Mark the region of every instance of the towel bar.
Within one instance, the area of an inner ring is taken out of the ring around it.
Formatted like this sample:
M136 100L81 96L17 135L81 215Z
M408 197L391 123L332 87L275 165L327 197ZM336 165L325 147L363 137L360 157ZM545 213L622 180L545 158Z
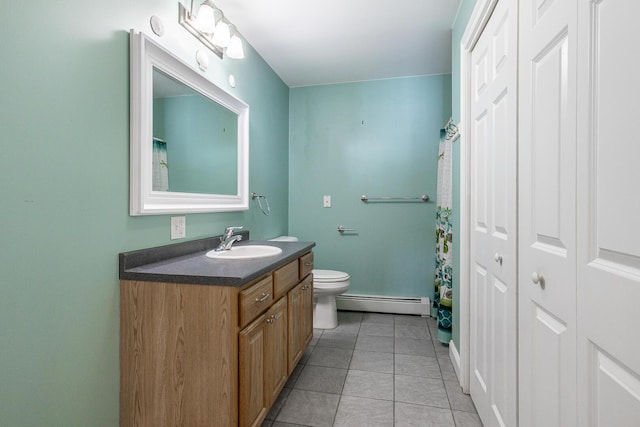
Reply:
M415 197L392 197L388 196L376 197L369 197L365 195L360 196L361 201L365 203L372 201L395 202L419 201L425 202L429 201L429 196L425 194L421 196Z

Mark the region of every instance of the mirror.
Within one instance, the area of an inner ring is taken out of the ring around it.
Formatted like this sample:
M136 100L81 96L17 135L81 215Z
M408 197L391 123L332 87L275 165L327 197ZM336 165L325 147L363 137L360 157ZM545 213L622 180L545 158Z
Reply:
M248 210L248 149L249 107L245 103L217 86L166 50L154 43L143 34L131 31L131 114L130 215L137 215L235 211Z
M153 73L153 127L152 190L161 191L233 195L236 191L237 185L237 114L154 68Z

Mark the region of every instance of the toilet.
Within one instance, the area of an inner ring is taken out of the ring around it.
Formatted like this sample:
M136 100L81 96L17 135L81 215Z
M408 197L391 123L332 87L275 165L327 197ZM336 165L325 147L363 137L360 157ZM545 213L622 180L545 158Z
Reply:
M336 296L342 294L348 290L350 283L350 276L346 273L340 271L317 269L313 269L313 276L314 298L314 328L323 329L334 329L338 325L336 301Z
M319 269L312 270L313 278L314 304L314 312L313 327L317 329L335 329L338 325L336 301L336 296L342 294L348 290L350 283L350 278L349 274L340 271ZM284 241L293 242L298 241L298 238L291 236L281 236L270 240L275 241Z

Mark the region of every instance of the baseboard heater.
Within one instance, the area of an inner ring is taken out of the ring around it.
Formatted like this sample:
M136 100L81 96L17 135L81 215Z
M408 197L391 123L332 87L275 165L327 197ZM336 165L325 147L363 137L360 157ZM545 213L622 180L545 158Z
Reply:
M397 297L355 294L343 294L336 297L337 308L340 310L357 311L404 314L409 314L425 316L429 316L430 310L430 300L426 297L419 298L413 297Z

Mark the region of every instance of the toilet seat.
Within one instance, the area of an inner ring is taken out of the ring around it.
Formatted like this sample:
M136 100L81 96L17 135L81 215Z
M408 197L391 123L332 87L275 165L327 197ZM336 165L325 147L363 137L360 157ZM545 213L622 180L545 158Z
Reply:
M348 286L350 276L348 274L341 271L329 270L313 270L313 287L319 291L323 289L327 290L340 288L346 285Z
M350 278L349 274L339 271L331 270L313 269L312 273L314 277L314 281L328 282L339 281L344 281Z

